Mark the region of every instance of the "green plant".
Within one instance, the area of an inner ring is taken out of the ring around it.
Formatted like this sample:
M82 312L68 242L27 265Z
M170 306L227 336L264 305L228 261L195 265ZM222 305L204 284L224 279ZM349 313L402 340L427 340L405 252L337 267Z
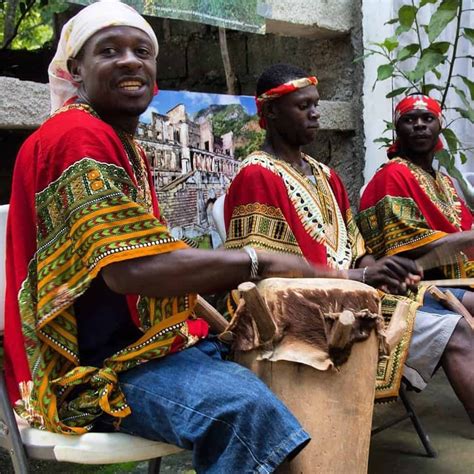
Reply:
M40 48L47 42L51 40L53 35L53 20L54 14L66 10L68 6L67 2L63 0L0 0L0 49L23 49L32 50Z
M387 38L382 42L371 45L364 56L380 55L388 61L379 66L375 83L395 78L404 87L398 87L387 94L386 98L393 98L400 95L418 92L436 97L440 100L443 111L450 109L454 111L454 118L443 126L442 134L447 144L447 149L439 151L436 156L440 166L444 166L450 175L459 180L465 181L455 166L457 156L463 164L467 161L466 151L473 149L462 145L451 125L458 120L467 120L474 124L474 110L471 103L474 98L474 82L466 76L454 73L454 66L457 59L467 58L474 60L474 56L461 56L458 51L459 41L462 37L474 44L474 29L462 25L463 14L473 10L464 6L465 0L407 0L407 4L399 9L398 16L387 23L395 25L395 35ZM420 11L428 4L436 4L437 8L427 24L420 23ZM449 41L437 41L440 35L453 20L456 24L454 35ZM450 94L455 94L460 98L463 105L459 107L449 107ZM413 42L403 41L403 33L414 32L417 40ZM380 137L376 141L386 146L392 142L392 138ZM389 132L393 134L393 124L387 121L384 133ZM408 70L406 65L414 63L414 67ZM439 68L447 63L448 67Z

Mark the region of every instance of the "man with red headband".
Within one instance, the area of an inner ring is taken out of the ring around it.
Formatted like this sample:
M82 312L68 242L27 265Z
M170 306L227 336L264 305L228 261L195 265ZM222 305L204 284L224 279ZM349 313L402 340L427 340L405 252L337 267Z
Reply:
M250 154L242 163L226 195L224 214L227 232L226 249L237 249L250 246L275 252L302 255L310 262L346 271L349 278L383 288L397 294L404 294L409 283L418 276L418 269L412 261L397 257L386 258L376 262L372 256L366 255L365 244L353 218L347 194L341 180L335 171L302 152L301 147L314 141L319 124L317 79L298 67L278 63L264 71L258 81L256 99L261 126L266 129L266 137L261 150ZM395 376L404 364L386 363L387 369L377 386L379 398L397 395L400 377ZM228 309L232 312L235 304L229 299Z
M318 264L324 263L333 268L347 270L350 278L378 286L387 285L397 292L405 290L405 278L413 267L406 268L407 262L400 259L395 259L376 264L372 257L366 257L364 242L354 222L346 191L338 175L331 169L301 151L301 147L312 142L319 127L317 79L299 68L291 65L277 64L263 72L257 84L256 102L261 126L267 131L262 149L249 155L242 163L227 193L225 203L225 220L227 231L226 248L232 249L250 245L263 249L301 255L311 262Z
M450 178L442 173L433 169L433 160L436 151L443 148L440 136L442 125L441 107L437 101L425 95L415 94L404 99L396 106L394 118L397 139L387 152L389 161L380 168L365 189L361 199L358 222L370 253L379 258L389 255L399 255L416 259L447 242L473 242L474 236L470 230L473 222L472 214L457 193ZM406 363L405 375L416 388L423 389L437 367L441 363L456 393L474 423L474 365L472 361L474 346L474 334L464 319L457 314L442 310L427 294L423 306L417 313L413 330L412 344ZM461 252L455 261L425 273L425 278L458 278L474 276L474 262ZM472 313L474 308L474 292L451 289Z

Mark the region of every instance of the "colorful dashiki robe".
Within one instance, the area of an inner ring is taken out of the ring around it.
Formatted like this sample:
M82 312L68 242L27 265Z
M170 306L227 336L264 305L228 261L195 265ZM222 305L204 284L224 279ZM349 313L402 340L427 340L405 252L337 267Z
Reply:
M191 318L196 296L161 298L127 296L130 317L138 329L139 339L106 359L102 367L80 366L75 302L84 294L104 266L114 262L186 248L186 244L173 238L160 220L156 197L150 186L151 178L144 154L131 136L117 132L104 122L87 105L71 104L60 110L26 141L17 157L7 231L7 282L6 299L5 362L9 396L18 413L34 427L65 434L81 434L91 429L95 419L105 412L119 419L130 414L130 409L117 385L117 373L183 348L206 335L207 325L200 320Z
M225 206L225 220L227 231L226 248L235 249L248 245L267 250L297 254L316 264L326 264L334 268L346 269L352 267L358 259L365 254L365 243L353 218L346 191L338 175L331 169L308 156L303 156L312 168L313 176L304 176L287 163L262 152L255 152L244 160L226 195ZM408 300L411 309L406 333L390 357L379 360L376 383L376 399L385 399L397 396L410 341L415 313L419 303ZM398 301L405 298L385 294L382 300L382 312L387 325ZM231 317L238 302L228 297L227 310Z
M285 162L263 152L255 152L244 160L226 195L224 214L227 231L226 248L234 249L249 245L263 249L301 255L316 264L326 264L333 268L346 269L351 267L356 260L366 253L364 243L353 218L346 191L338 175L328 167L306 155L302 156L312 168L313 176L305 176Z
M472 214L458 195L450 178L440 172L435 172L435 176L407 160L397 156L381 167L366 187L361 200L358 223L369 250L377 259L387 255L393 255L420 247L452 233L470 230L473 222ZM462 254L456 263L441 267L445 278L460 278L474 276L474 260Z

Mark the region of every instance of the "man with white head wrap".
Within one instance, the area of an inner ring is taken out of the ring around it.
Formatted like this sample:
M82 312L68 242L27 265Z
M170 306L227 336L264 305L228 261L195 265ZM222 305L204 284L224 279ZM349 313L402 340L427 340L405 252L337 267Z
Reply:
M273 472L285 459L303 447L310 439L295 418L251 372L222 358L225 348L216 338L208 337L208 325L194 314L196 293L210 293L233 288L254 275L257 266L259 279L268 275L341 276L330 270L311 267L299 257L241 251L207 251L187 248L186 244L173 238L161 220L145 154L133 138L140 116L153 98L158 48L156 37L148 23L129 6L108 0L87 6L65 25L56 54L49 68L53 115L25 142L18 156L14 174L8 226L5 348L8 391L19 415L27 419L32 426L65 434L81 434L108 424L147 438L163 440L194 451L194 464L197 472Z
M127 26L139 29L148 35L153 45L153 54L155 58L158 56L159 48L157 39L153 30L147 21L131 7L116 0L104 0L92 4L81 11L67 23L62 30L56 53L48 68L49 81L51 97L51 113L53 113L72 97L76 95L79 85L71 76L67 63L69 59L76 57L88 39L98 31L113 26Z

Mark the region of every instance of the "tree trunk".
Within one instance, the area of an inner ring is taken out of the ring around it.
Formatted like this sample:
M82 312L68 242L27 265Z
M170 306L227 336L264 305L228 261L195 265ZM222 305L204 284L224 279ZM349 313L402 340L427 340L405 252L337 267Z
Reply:
M16 14L20 1L21 0L9 0L6 2L5 13L4 26L2 47L6 45L10 41L12 37L15 33L16 21Z
M232 95L236 95L236 77L233 71L228 50L227 43L226 32L225 28L219 27L219 37L221 53L225 72L227 88L227 93Z

